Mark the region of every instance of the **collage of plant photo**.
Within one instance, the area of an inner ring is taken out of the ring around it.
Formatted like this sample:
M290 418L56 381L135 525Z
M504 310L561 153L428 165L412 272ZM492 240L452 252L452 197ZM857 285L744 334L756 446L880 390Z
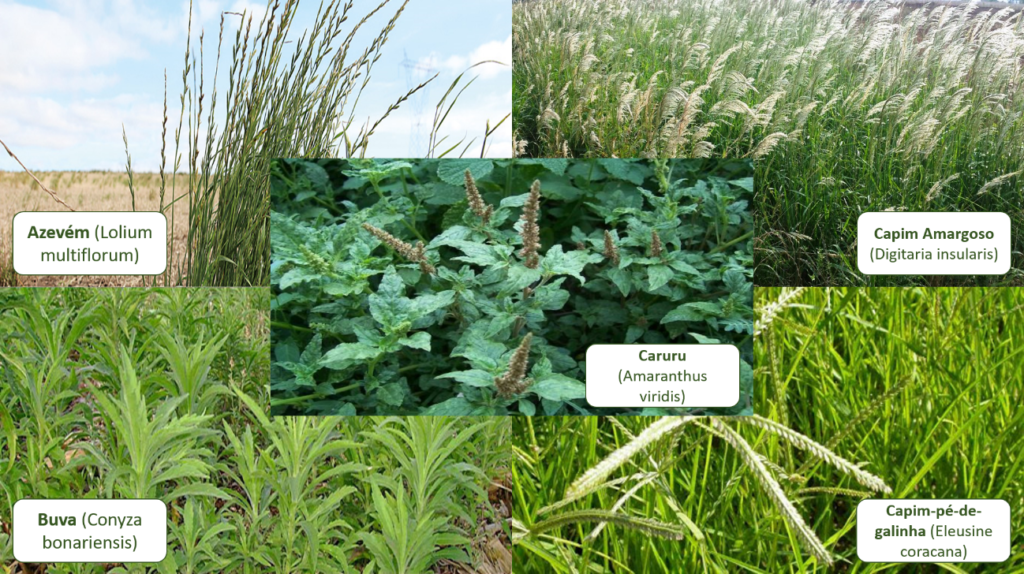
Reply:
M1024 573L1024 0L180 0L10 0L0 3L0 487L0 574L858 574L927 572ZM1002 213L1010 223L1001 275L962 274L953 261L928 276L862 273L858 218L877 214L972 223ZM76 230L157 215L166 219L166 253L141 250L144 264L166 263L160 275L113 275L102 260L82 269L40 255L24 268L30 240L48 240L45 249L82 249ZM41 228L24 238L13 220L21 213ZM691 391L726 394L727 402L695 402ZM81 503L108 522L67 515Z

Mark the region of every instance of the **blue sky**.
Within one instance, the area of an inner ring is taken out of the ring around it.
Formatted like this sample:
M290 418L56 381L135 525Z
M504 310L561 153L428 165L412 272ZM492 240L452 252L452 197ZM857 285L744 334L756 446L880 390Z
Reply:
M170 141L176 124L189 8L189 1L149 2L138 0L53 0L13 2L0 0L0 133L0 138L33 170L124 169L123 123L135 170L154 171L159 167L160 134L163 111L164 68L167 72ZM377 117L408 88L404 58L418 62L420 82L425 67L441 72L422 99L421 131L428 132L434 106L456 75L476 60L493 59L511 63L511 3L507 0L411 0L393 31L355 114L358 121ZM454 139L481 137L486 121L496 122L511 110L511 74L508 66L488 65L474 69L479 79L468 89L447 121L447 132ZM212 67L220 16L223 11L263 13L267 4L258 0L194 0L193 7L193 44L204 27L207 64ZM410 137L417 123L412 100L378 128L366 155L374 157L419 157L410 148ZM352 45L361 53L402 2L394 0L366 24ZM301 1L292 33L295 39L314 22L319 0ZM511 153L511 123L507 121L493 137L488 155L506 157ZM348 27L376 6L380 0L356 0ZM237 17L226 18L225 45L233 40ZM4 152L0 158L0 171L21 169ZM231 52L228 46L222 56L222 79Z

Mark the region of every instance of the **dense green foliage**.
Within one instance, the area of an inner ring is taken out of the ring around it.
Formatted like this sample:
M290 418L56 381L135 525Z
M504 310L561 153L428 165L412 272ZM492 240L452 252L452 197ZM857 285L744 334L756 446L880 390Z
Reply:
M296 418L267 416L269 356L266 311L269 297L266 289L166 290L126 289L8 289L0 292L0 468L0 567L15 573L43 571L12 561L11 507L22 498L106 499L157 498L168 504L168 554L160 564L51 564L39 566L49 573L146 572L175 573L317 573L322 572L426 574L442 558L469 566L483 559L477 548L501 537L500 516L489 508L485 485L504 476L508 422L498 419Z
M409 162L280 160L272 179L272 411L283 414L585 414L592 411L585 401L585 350L594 343L731 343L740 346L743 361L740 403L728 413L750 409L752 312L752 220L748 204L753 187L751 163L743 160L644 161L612 159L577 161L557 160L429 160ZM473 175L479 195L467 192L465 170ZM528 360L528 370L513 356L517 347ZM539 200L529 199L535 182L539 182ZM538 213L535 226L521 214Z
M856 557L856 504L865 497L1007 500L1011 509L1011 555L1007 562L987 564L958 563L947 569L954 572L1016 572L1024 568L1024 485L1024 393L1024 351L1010 342L1024 337L1024 293L1016 289L872 288L868 289L757 289L756 356L757 416L724 418L690 417L649 419L636 417L513 419L513 433L522 440L515 445L513 522L516 566L524 572L664 573L691 572L903 572L940 571L935 565L861 563ZM601 531L590 513L614 513ZM776 490L793 505L789 511L772 492Z
M977 10L972 3L895 5L899 2L828 0L596 0L589 2L538 0L516 4L513 13L513 125L519 154L534 157L748 157L756 160L758 229L755 275L756 285L959 285L1024 284L1024 212L1021 208L1024 173L1024 10ZM1005 211L1013 222L1013 271L1004 277L867 277L856 266L857 217L864 211Z

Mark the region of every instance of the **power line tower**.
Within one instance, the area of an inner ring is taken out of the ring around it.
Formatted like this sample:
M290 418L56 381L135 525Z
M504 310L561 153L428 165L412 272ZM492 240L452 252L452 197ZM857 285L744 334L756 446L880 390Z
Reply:
M426 123L424 117L430 84L428 84L411 97L408 101L414 116L409 141L409 158L426 157L427 151ZM411 60L404 50L404 59L400 64L405 70L407 85L407 90L412 90L428 78L437 73L437 69L427 63Z

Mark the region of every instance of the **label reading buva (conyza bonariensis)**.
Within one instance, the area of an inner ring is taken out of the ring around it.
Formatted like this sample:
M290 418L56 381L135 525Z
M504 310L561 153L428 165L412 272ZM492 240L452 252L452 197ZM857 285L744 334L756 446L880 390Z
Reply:
M167 508L163 501L147 499L125 500L88 500L24 499L16 502L13 509L12 534L13 554L20 562L130 562L135 563L158 562L164 559L167 549Z

